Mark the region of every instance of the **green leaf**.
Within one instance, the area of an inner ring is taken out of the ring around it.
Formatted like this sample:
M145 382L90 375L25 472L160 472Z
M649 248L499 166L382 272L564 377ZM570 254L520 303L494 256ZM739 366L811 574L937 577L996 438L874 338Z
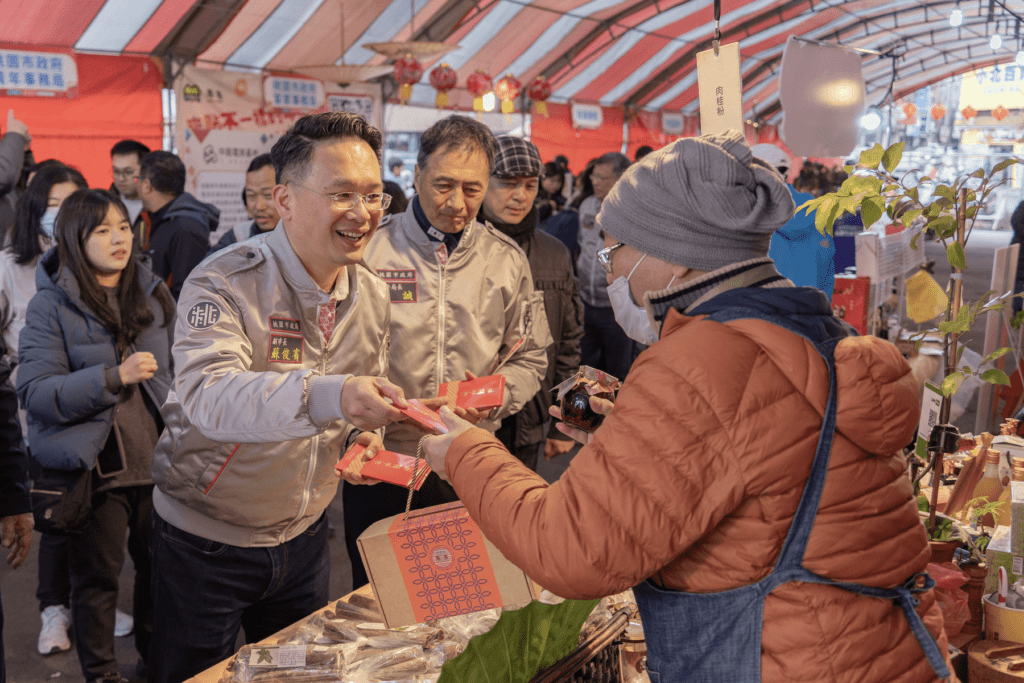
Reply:
M965 375L969 375L973 374L973 370L969 366L965 365L961 367L961 369L965 374Z
M527 683L542 669L549 667L577 648L581 628L599 600L567 600L557 605L549 605L535 601L518 610L504 612L491 630L472 639L463 653L443 665L439 683L476 683L482 681L507 681L511 683Z
M811 212L816 210L820 205L824 199L824 197L809 200L797 207L796 212L798 212L801 210L805 210L805 215L810 215Z
M981 363L983 365L989 362L997 359L1011 352L1011 348L1007 347L1003 347L998 349L990 354L984 357Z
M1003 161L997 164L992 170L990 174L990 177L1004 170L1010 166L1020 162L1016 158L1011 158Z
M928 512L930 503L925 495L918 495L917 500L918 508L919 512Z
M876 171L885 153L885 151L880 144L876 143L873 147L861 153L860 158L860 163L865 166Z
M947 248L947 258L951 266L958 269L965 269L967 266L966 259L963 246L958 242L952 242Z
M818 208L815 218L815 225L818 231L823 235L828 234L832 234L832 227L838 215L838 206L839 198L832 195L824 195L821 204Z
M916 218L922 215L923 211L919 209L912 209L905 212L901 217L901 221L904 227L908 229L912 226L911 225Z
M1011 320L1011 325L1013 329L1019 329L1024 321L1024 310L1023 310L1016 313Z
M913 201L918 204L920 204L918 188L916 185L908 190L905 196Z
M918 250L919 248L918 242L923 233L921 232L916 232L912 237L910 243L910 247L914 250Z
M993 384L1009 386L1010 382L1009 378L1004 371L997 369L990 369L981 374L981 379L989 383Z
M869 196L864 198L861 204L862 219L864 226L870 226L880 219L884 212L885 203L883 198L878 196L873 197Z
M946 398L953 396L957 392L965 377L964 373L955 370L954 372L945 377L941 385L941 391Z
M890 146L884 153L881 158L881 162L887 172L892 173L899 164L902 157L904 142L899 142Z
M844 172L848 174L852 174L855 170L855 166L853 165L848 165L843 167Z
M971 173L969 177L972 178L983 178L985 174L984 169L980 168Z
M935 190L933 194L935 196L944 198L952 202L955 196L952 188L946 185L938 185Z

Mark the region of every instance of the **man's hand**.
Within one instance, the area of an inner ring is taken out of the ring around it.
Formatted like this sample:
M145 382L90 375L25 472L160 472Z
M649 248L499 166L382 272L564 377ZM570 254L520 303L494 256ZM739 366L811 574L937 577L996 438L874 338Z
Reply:
M455 412L456 415L474 425L486 418L490 411L484 411L479 409L456 407ZM465 371L466 380L473 380L477 378L475 374L468 370Z
M473 427L471 423L459 417L445 405L440 409L439 413L442 420L449 429L448 433L444 435L425 437L422 441L422 450L424 457L431 468L443 481L449 481L445 467L447 453L452 443L465 432Z
M374 432L362 432L356 439L354 443L365 446L365 450L360 455L355 462L357 464L356 469L360 469L382 449L383 443L380 437ZM334 469L335 476L343 479L351 484L358 485L372 485L380 483L379 480L367 478L357 474L352 474Z
M5 548L13 549L6 561L13 569L17 569L27 557L31 544L34 520L31 512L9 516L0 519L0 544Z
M21 135L25 140L25 146L27 150L31 137L29 134L27 126L21 121L14 116L13 110L9 109L7 118L6 133L12 132Z
M566 424L563 422L557 422L556 429L582 444L586 445L592 441L594 437L593 433L589 433ZM600 415L607 416L611 414L614 404L612 401L594 396L590 396L589 402L591 409ZM560 408L556 405L552 405L549 409L549 414L559 420L562 419Z
M557 439L549 438L545 442L544 455L545 459L549 460L560 455L567 453L575 446L575 442Z
M408 407L403 390L386 379L378 377L359 376L348 379L343 386L341 401L341 407L346 420L351 424L364 431L371 431L405 417L395 406Z

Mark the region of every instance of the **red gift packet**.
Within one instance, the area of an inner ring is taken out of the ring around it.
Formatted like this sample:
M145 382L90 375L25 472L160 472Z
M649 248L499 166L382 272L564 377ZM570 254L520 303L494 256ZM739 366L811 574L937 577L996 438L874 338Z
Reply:
M431 470L427 462L421 459L416 470L416 458L386 450L381 450L360 468L356 467L358 458L366 448L361 444L355 444L346 453L335 467L340 472L347 472L408 488L414 472L419 472L412 488L419 490Z
M488 410L503 406L505 379L504 375L491 375L473 379L447 383L442 384L439 388L437 397L448 397L448 408L458 407Z
M871 283L868 277L853 277L836 275L832 303L833 314L851 324L862 335L866 335L868 331L869 300Z
M395 406L395 408L413 420L425 430L435 434L446 434L448 429L437 413L427 408L416 399L408 400L409 408L403 408Z

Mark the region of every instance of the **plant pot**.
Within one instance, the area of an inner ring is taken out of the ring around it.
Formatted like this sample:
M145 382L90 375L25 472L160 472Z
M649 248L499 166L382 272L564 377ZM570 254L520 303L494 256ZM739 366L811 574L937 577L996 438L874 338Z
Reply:
M929 545L931 550L931 558L929 562L939 564L952 562L955 551L961 546L962 542L958 539L947 541L929 541Z

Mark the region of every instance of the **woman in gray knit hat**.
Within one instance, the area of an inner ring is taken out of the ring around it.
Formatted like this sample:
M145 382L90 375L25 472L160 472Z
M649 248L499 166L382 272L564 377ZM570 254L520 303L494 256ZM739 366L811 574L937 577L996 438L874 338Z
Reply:
M422 447L432 468L450 482L487 537L536 582L565 598L594 598L633 588L644 626L651 681L920 683L951 678L942 616L925 569L930 554L901 451L916 430L920 403L908 366L894 345L874 337L861 337L833 316L826 296L814 288L799 288L778 274L767 254L771 234L791 217L795 207L781 175L752 156L740 133L732 132L677 141L628 168L606 199L598 220L607 237L599 258L617 295L616 317L633 337L654 342L636 361L614 403L590 401L606 418L592 435L559 424L559 429L585 443L566 473L551 486L520 464L490 434L441 409L450 433L425 439Z

